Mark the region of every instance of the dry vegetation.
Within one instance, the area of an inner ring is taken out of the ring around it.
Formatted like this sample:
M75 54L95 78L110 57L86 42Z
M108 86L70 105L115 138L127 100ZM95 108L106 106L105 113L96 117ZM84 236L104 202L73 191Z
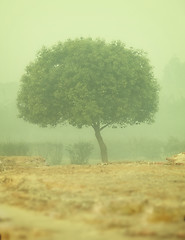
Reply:
M76 165L32 167L17 166L16 168L5 169L0 172L0 233L2 236L2 240L29 240L33 239L37 240L54 240L91 239L95 240L124 239L152 239L156 240L163 239L185 239L185 165L169 165L167 161L155 163L140 162L128 163L117 163L105 165L92 165L80 166Z

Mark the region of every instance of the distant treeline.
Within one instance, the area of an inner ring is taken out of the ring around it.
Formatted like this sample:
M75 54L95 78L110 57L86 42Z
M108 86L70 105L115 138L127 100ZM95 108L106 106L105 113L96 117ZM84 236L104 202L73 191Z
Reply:
M3 142L5 143L0 143L0 155L3 156L41 156L45 158L47 163L50 165L55 165L60 164L62 163L63 153L63 144L57 143L47 143L49 142L43 143L33 143L13 142Z
M166 157L169 156L185 151L185 140L179 140L173 137L171 137L166 141L164 141L152 139L134 139L126 140L122 142L108 142L111 147L110 155L111 161L112 159L129 160L147 160L158 161L165 160Z
M165 160L166 157L182 152L184 152L185 146L185 141L179 140L175 138L170 138L165 142L158 140L134 139L126 141L120 142L116 142L112 141L108 142L110 151L109 153L111 162L116 161L138 161L142 160L151 161L160 161ZM0 144L0 155L9 156L23 156L21 155L30 156L40 156L44 157L49 165L68 164L70 163L68 151L68 147L64 144L60 143L53 143L49 142L43 143L27 143L5 142ZM100 162L99 150L97 144L87 143L94 148L90 149L90 156L87 163L91 164ZM82 155L87 154L87 147L80 149Z

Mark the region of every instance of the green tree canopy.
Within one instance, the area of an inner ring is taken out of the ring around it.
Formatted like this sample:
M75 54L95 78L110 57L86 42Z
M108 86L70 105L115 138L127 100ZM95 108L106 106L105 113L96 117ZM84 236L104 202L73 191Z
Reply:
M101 150L102 160L107 161L106 147L100 134L101 130L108 126L118 125L123 126L136 124L153 122L154 116L157 110L158 102L158 85L154 77L153 72L145 53L143 51L126 48L124 44L119 41L108 43L102 40L93 40L90 38L80 38L59 43L49 48L43 47L39 52L35 60L27 66L26 71L21 80L21 85L17 100L17 104L19 111L19 116L29 122L45 127L49 125L54 126L63 123L68 123L76 127L89 126L93 127Z

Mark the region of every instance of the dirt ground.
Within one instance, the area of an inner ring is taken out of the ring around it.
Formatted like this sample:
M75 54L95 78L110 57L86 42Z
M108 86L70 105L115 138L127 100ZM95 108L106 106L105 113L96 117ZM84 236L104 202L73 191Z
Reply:
M165 161L156 163L148 162L118 163L103 165L80 166L76 165L52 166L19 168L2 171L0 173L0 228L1 240L73 240L110 240L114 239L119 240L123 239L127 240L134 239L140 240L181 239L185 239L185 165L168 165Z

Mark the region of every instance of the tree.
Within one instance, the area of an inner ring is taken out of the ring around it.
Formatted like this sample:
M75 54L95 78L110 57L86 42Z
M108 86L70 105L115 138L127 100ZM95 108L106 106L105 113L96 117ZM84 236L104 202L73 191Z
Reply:
M184 112L185 100L185 96L184 92L185 84L185 62L181 61L178 57L174 57L170 59L170 60L166 65L164 69L163 76L161 95L160 97L161 101L159 114L159 118L158 119L160 123L160 128L164 130L163 131L168 133L168 136L175 136L178 138L184 138L184 133L182 129L184 129L185 111Z
M143 51L126 48L122 42L116 41L109 43L98 39L94 40L90 38L81 38L58 43L50 48L44 47L39 51L35 60L26 67L26 71L21 80L21 84L17 99L17 104L19 111L19 116L27 121L44 127L51 126L55 126L62 123L67 123L79 128L86 126L91 126L94 130L100 147L102 162L108 162L107 149L100 132L106 127L110 126L119 126L124 127L128 125L139 124L143 122L148 123L153 122L155 112L157 111L158 101L158 92L159 88L146 55Z
M163 83L162 88L163 86L163 91L161 91L163 94L164 98L165 98L169 101L177 101L183 99L184 99L184 95L185 79L185 62L182 62L179 58L175 57L173 57L164 68L163 77Z

